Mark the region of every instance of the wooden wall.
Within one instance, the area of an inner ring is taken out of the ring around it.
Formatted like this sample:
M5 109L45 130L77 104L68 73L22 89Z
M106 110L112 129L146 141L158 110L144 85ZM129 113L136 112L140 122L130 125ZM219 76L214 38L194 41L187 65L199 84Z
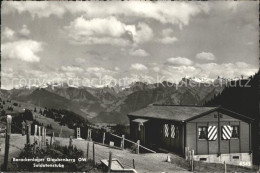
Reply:
M220 148L220 153L222 154L235 153L246 153L250 152L251 148L250 147L250 128L249 124L245 122L222 113L222 117L220 119L220 129L218 130L218 134L220 130L220 137L218 136L217 140L213 141L205 140L198 139L198 127L201 126L205 126L214 125L218 127L218 118L213 115L218 115L218 112L214 112L199 118L192 120L186 124L186 146L188 146L196 152L194 153L198 155L209 154L217 154ZM239 138L237 139L223 140L221 137L222 133L221 132L221 127L224 125L238 125L239 127Z

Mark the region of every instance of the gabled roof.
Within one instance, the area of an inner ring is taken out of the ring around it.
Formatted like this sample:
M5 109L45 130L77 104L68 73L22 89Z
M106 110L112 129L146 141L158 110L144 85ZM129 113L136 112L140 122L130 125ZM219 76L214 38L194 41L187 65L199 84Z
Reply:
M229 110L221 107L222 106L211 106L213 107L206 106L202 106L182 105L164 105L152 104L154 105L150 105L147 107L142 109L128 114L128 116L143 117L148 118L161 119L179 121L186 122L197 118L218 110L221 112L226 113L235 118L241 119L247 121L253 121L253 119L248 117Z
M180 105L164 105L152 104L154 105L150 105L147 107L142 109L128 114L129 116L133 116L150 118L163 119L179 121L185 121L189 119L205 113L208 112L214 111L220 107L208 107L200 106Z

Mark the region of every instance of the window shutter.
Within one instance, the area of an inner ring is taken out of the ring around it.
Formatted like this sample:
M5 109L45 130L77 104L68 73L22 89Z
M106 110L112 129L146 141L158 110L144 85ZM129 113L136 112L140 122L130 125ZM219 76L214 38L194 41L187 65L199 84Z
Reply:
M169 135L169 129L168 124L164 124L164 131L165 137L168 137Z
M175 131L175 126L173 125L171 125L171 138L175 138L175 134L176 136Z
M229 140L231 138L232 130L231 126L229 125L225 125L223 126L222 127L222 138L225 140Z
M208 129L208 140L211 141L215 141L217 138L217 127L215 126L209 126Z

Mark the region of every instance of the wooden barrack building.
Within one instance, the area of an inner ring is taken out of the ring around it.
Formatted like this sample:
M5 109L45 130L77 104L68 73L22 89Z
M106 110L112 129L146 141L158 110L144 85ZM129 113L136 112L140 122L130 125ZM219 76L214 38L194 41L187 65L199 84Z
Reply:
M251 124L253 119L224 108L220 106L215 107L193 106L171 105L162 105L154 104L140 110L128 114L130 121L130 134L132 139L136 140L140 140L140 143L153 149L162 149L177 153L184 156L185 154L185 147L189 147L189 149L194 150L195 156L195 160L201 160L211 162L221 162L226 161L227 163L238 164L242 161L251 163L252 159L251 146Z

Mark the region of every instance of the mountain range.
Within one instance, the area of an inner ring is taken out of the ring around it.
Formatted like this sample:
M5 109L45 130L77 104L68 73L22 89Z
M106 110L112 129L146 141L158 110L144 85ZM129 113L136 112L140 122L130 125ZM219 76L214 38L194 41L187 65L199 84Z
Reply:
M109 86L100 88L86 87L73 87L66 85L59 86L47 85L43 88L37 87L22 87L17 89L5 90L1 89L1 96L4 98L20 101L37 105L43 107L61 109L66 109L74 112L88 119L90 122L97 123L128 124L127 113L143 108L152 103L187 105L201 105L211 99L216 95L222 92L226 85L226 79L219 78L210 82L216 85L209 85L208 81L195 78L191 78L185 77L178 84L167 82L153 84L149 84L141 82L136 82L125 88L119 86L109 87Z

